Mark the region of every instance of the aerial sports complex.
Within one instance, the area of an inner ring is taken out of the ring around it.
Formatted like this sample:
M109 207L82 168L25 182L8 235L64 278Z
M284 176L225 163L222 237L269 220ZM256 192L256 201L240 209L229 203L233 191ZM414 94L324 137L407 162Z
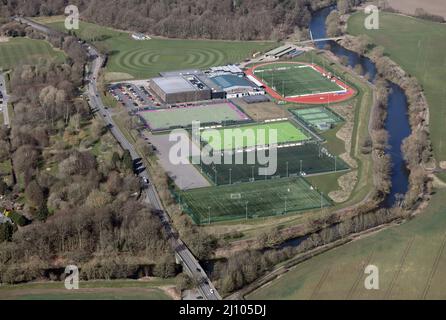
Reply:
M288 102L304 104L323 104L340 102L345 101L353 97L356 93L354 89L350 87L334 75L319 66L313 64L294 62L274 62L254 66L246 71L247 75L255 78L265 88L266 92L276 99Z
M192 69L163 72L156 78L116 83L108 90L131 114L139 117L141 130L145 130L145 140L152 144L161 165L172 181L170 191L176 201L197 225L244 219L244 220L283 215L311 210L319 210L333 204L328 196L311 184L307 178L312 176L351 170L339 155L332 154L320 133L334 128L344 120L327 107L327 102L337 102L350 99L356 92L332 74L313 64L279 62L258 65L246 70L234 65L215 67L204 70ZM193 155L186 156L187 162L176 167L171 163L169 146L173 146L171 132L181 128L190 148L210 154L215 162L211 163ZM274 155L274 172L269 175L263 174L271 163L264 163ZM262 119L254 117L250 114L255 109L268 115ZM278 101L291 102L289 106L281 106ZM191 126L198 121L201 127ZM295 103L304 104L298 107Z

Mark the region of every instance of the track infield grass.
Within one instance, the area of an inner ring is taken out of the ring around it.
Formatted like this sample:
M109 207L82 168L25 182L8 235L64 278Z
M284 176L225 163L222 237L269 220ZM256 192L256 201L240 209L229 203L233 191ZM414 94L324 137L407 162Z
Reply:
M273 63L263 66L257 67L254 72L255 76L278 93L284 97L293 97L312 94L343 91L345 89L325 77L311 66L302 64L278 63Z
M446 126L443 125L446 118L446 109L444 105L446 98L446 87L444 83L446 76L446 25L385 12L380 13L380 30L365 30L364 25L364 14L353 14L348 22L348 32L354 35L364 34L370 37L375 44L384 47L386 54L406 71L417 79L423 87L429 105L430 115L430 130L435 156L438 161L446 161L446 144L444 140L446 133ZM444 173L442 178L446 178Z
M192 217L197 224L205 224L209 222L219 222L247 218L254 218L283 215L289 212L295 212L329 206L332 204L322 195L318 192L303 178L289 178L287 179L281 179L239 184L197 189L183 192L180 195L180 203Z
M135 78L142 79L156 76L161 72L190 68L204 69L208 67L240 62L258 52L265 52L277 46L275 42L261 41L223 41L201 40L168 39L154 37L150 40L138 41L132 39L129 33L116 30L87 22L80 22L80 27L76 34L81 38L88 41L92 41L95 46L110 53L109 60L106 67L107 72L115 76L114 81L122 80L120 78ZM61 31L65 31L63 20L56 22L52 21L47 25Z
M207 130L202 132L201 139L210 145L211 148L216 151L249 148L264 145L289 143L298 142L309 140L309 137L301 130L288 121L284 121L282 122L275 122L242 126L231 128L225 128L213 131L214 130ZM277 141L274 141L274 132L277 133Z
M446 188L436 192L427 210L412 220L400 226L394 227L345 245L322 254L298 265L278 279L247 296L248 299L277 299L304 300L311 299L406 299L410 300L421 299L446 299L446 231L446 208L444 201L446 194ZM367 276L364 272L366 266L371 264L379 267L379 278L380 290L365 290L364 283Z
M144 111L138 114L147 122L151 130L157 130L174 128L179 127L191 127L193 121L200 121L201 124L218 124L228 122L247 121L251 119L235 106L229 103L222 103L220 104L213 104L209 105L183 108L161 109L148 111Z

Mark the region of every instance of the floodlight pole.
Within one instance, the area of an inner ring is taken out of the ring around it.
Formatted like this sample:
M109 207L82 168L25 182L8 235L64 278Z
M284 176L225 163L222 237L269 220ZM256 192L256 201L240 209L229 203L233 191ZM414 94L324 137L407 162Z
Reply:
M248 203L249 203L247 200L245 205L247 206L245 207L246 213L246 220L248 220Z
M253 165L252 170L252 181L254 182L255 181L254 174L254 168L255 168Z
M285 196L285 214L287 211L287 196Z
M229 171L229 185L232 185L232 168L230 168Z
M286 165L286 175L288 179L289 176L289 163L287 160Z

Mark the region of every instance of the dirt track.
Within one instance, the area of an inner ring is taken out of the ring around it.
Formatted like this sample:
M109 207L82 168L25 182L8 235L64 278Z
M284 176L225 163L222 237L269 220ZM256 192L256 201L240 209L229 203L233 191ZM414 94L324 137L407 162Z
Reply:
M445 0L422 0L424 1L416 0L388 0L388 3L395 9L407 14L414 14L417 8L422 8L429 13L442 16L446 18L446 5Z

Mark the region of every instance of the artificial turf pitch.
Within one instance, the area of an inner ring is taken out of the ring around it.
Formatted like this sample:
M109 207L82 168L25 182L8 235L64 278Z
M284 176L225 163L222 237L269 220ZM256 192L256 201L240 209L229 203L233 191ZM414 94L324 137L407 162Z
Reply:
M191 127L193 121L199 121L200 125L229 123L245 121L249 121L251 119L235 106L229 103L222 103L220 104L207 105L183 108L161 109L156 110L144 111L139 114L145 121L151 130L164 130L181 127Z
M273 63L258 67L254 71L255 76L278 93L284 97L295 97L320 93L339 92L344 91L344 88L340 87L337 83L333 82L325 77L318 71L309 65L285 63Z
M181 192L179 201L185 211L190 214L196 224L202 224L241 219L283 215L287 213L313 209L324 207L331 205L328 199L313 188L305 179L299 177L297 178L291 178L240 184L197 189Z
M261 124L247 125L234 128L225 128L214 131L208 130L202 132L201 139L210 145L211 148L216 151L225 150L242 149L265 145L299 142L309 140L309 138L305 133L288 121L282 122L274 122ZM273 141L272 130L276 130L277 134L277 141ZM214 133L219 133L215 135Z
M243 156L243 163L236 164L237 155L234 153L230 164L225 164L224 154L221 157L220 164L206 164L202 162L197 167L206 177L216 185L223 185L281 178L296 176L300 175L301 171L308 175L336 172L348 170L349 166L341 159L329 153L325 147L315 143L308 143L301 146L282 148L277 148L277 169L275 174L268 176L260 175L259 168L264 168L257 156L257 152L242 152ZM248 162L248 154L253 155L254 162ZM267 152L266 157L271 156Z

